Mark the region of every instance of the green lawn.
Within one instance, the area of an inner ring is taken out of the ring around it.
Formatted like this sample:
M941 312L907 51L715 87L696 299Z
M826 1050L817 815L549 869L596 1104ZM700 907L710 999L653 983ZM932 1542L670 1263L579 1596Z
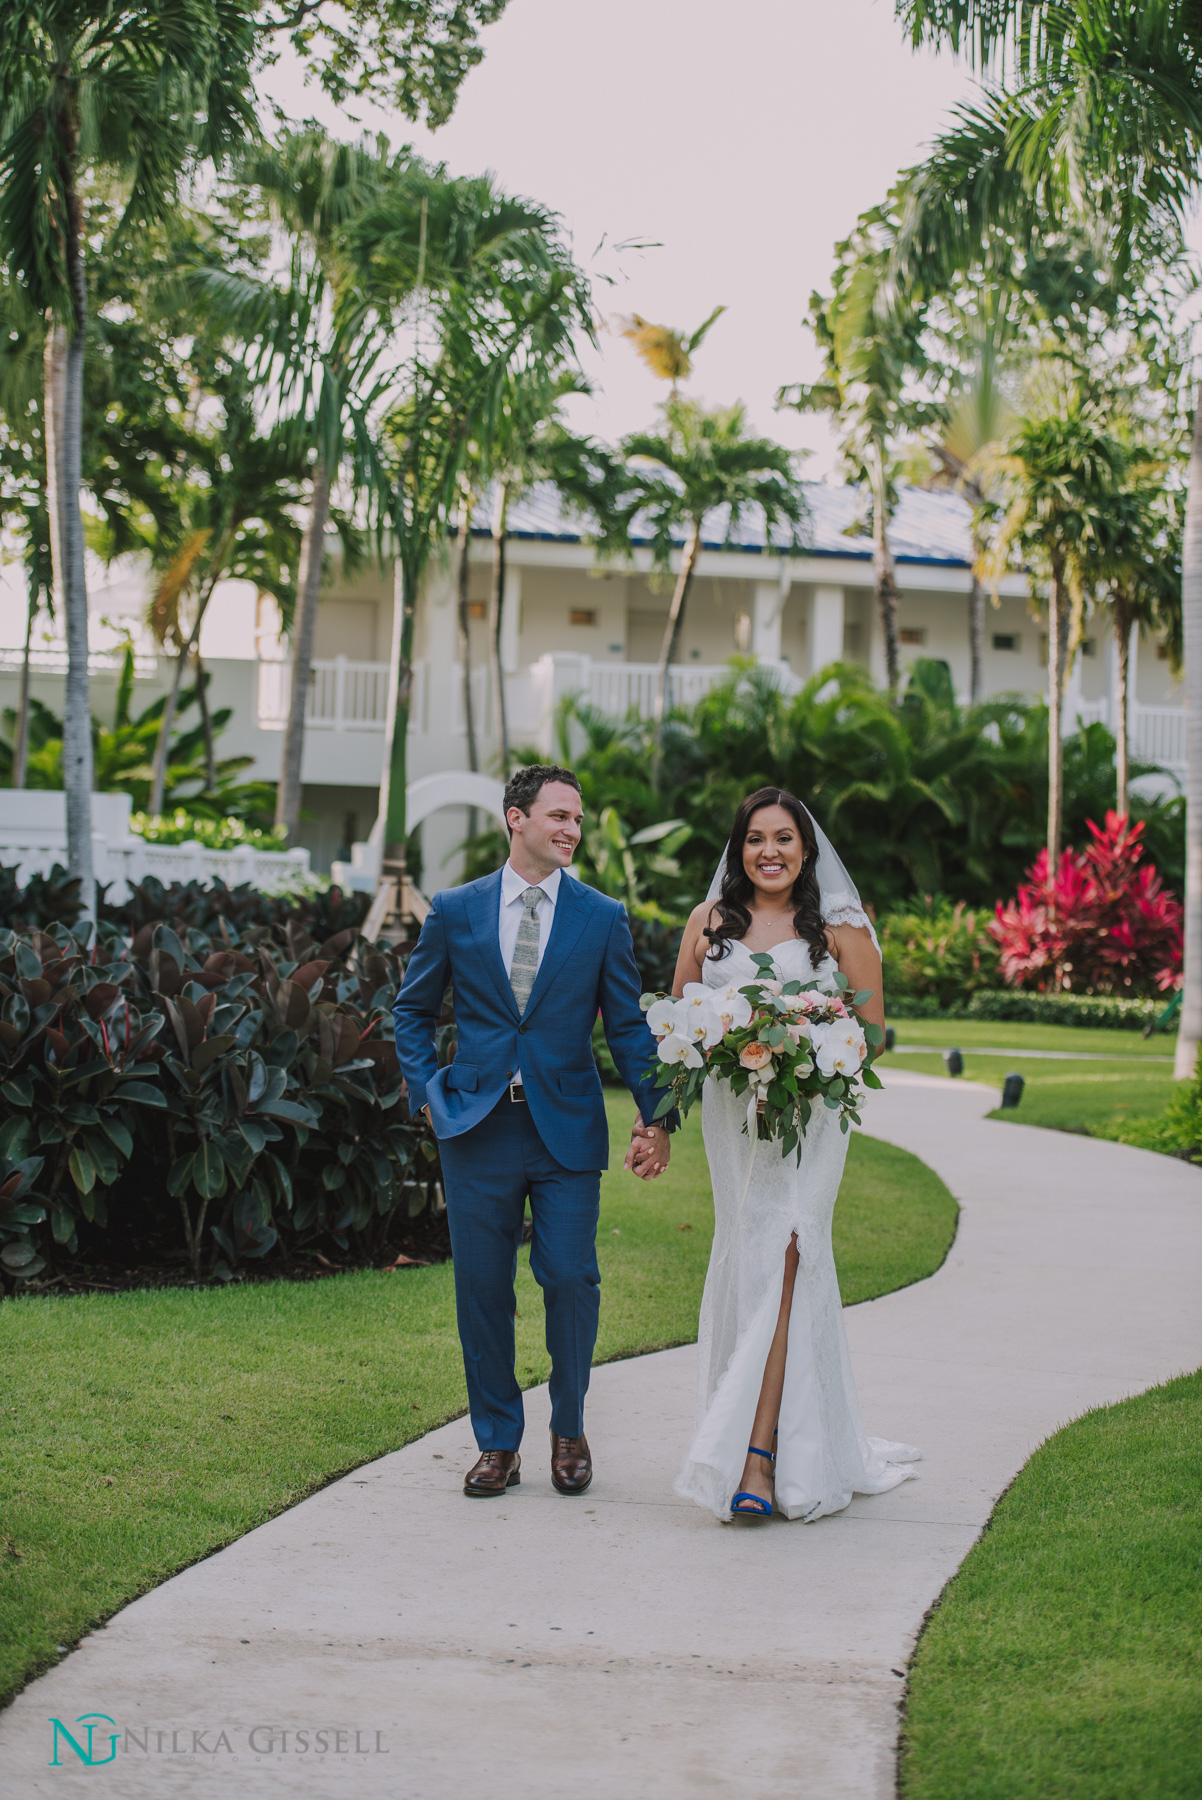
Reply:
M1199 1548L1202 1543L1202 1376L1195 1373L1073 1422L1039 1448L1000 1502L986 1531L945 1591L920 1640L911 1667L900 1777L904 1800L1195 1800L1202 1791L1202 1607L1199 1603Z
M1011 1069L1023 1074L1025 1087L1019 1108L999 1110L989 1116L1013 1122L1087 1133L1130 1119L1160 1113L1172 1092L1174 1038L1158 1035L1146 1041L1138 1032L981 1021L891 1020L900 1046L932 1045L929 1051L890 1053L884 1062L938 1076L947 1074L940 1049L954 1045L964 1053L964 1077L999 1087ZM1013 1056L1014 1050L1048 1050L1083 1053L1080 1060ZM1001 1055L986 1055L986 1050L1001 1050Z
M390 1273L362 1272L311 1283L25 1299L0 1306L3 1442L0 1446L0 1700L131 1597L285 1508L338 1474L401 1445L465 1410L450 1266ZM642 1185L621 1170L632 1104L618 1094L609 1098L615 1155L603 1185L599 1243L603 1289L599 1361L693 1340L711 1236L712 1211L698 1115L675 1141L670 1170L657 1183ZM835 1215L835 1244L845 1300L864 1299L928 1275L943 1261L954 1233L957 1207L942 1183L913 1156L872 1140L853 1137L847 1177ZM519 1373L526 1386L546 1379L541 1300L524 1255L519 1270Z

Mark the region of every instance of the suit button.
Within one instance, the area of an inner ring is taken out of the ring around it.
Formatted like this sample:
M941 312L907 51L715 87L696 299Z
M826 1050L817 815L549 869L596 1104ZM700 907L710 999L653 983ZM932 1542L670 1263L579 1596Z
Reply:
M524 1024L519 1024L518 1031L520 1035L526 1034L527 1028Z

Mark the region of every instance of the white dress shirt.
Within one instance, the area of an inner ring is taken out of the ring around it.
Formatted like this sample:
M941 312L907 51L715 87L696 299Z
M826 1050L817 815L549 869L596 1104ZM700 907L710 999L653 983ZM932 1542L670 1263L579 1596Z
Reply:
M540 887L546 897L538 905L539 938L537 960L540 967L545 953L553 923L556 899L563 870L556 868L539 883L527 882L507 860L502 870L498 930L501 956L507 975L511 970L520 925L524 909L522 897L529 886ZM520 1084L522 1079L520 1069L513 1076L514 1084Z

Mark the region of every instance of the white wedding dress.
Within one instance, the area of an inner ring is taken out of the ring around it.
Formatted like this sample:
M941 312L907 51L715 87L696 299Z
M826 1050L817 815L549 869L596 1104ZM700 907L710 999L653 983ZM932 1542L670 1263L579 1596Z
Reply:
M708 1080L703 1091L703 1131L714 1196L715 1234L699 1322L699 1378L696 1432L675 1490L726 1520L741 1480L767 1356L779 1314L786 1247L796 1231L800 1261L791 1308L783 1398L779 1417L775 1487L777 1509L791 1519L813 1520L846 1507L854 1494L880 1494L912 1476L921 1452L911 1446L865 1437L850 1361L831 1243L832 1218L849 1142L835 1112L818 1105L804 1138L800 1165L772 1142L759 1142L745 1198L739 1208L749 1149L746 1096L737 1098L726 1083ZM805 940L792 939L772 949L777 977L835 988L833 959L815 972ZM734 942L725 958L703 964L704 984L719 987L756 977L750 951Z

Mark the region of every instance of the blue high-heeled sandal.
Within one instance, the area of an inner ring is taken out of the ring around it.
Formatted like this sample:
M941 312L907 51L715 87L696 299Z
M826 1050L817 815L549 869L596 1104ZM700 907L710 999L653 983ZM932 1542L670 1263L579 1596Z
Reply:
M730 1518L772 1518L774 1505L745 1490L740 1490L732 1496ZM774 1454L749 1444L748 1453L757 1455L774 1464L776 1460ZM750 1502L749 1505L739 1506L740 1501Z

